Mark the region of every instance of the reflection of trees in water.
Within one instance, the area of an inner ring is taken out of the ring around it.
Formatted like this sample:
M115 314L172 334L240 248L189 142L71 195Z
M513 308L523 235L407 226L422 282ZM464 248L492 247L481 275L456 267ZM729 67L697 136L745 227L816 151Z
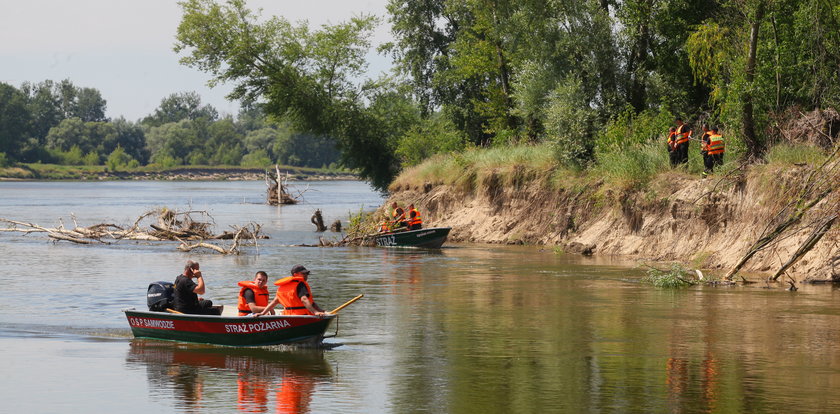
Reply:
M173 398L175 406L188 411L216 407L229 411L235 408L242 412L268 412L270 396L274 394L276 412L307 412L316 384L331 380L332 371L328 363L324 360L322 351L290 348L286 350L226 348L154 341L134 340L126 359L127 364L146 368L150 390L155 398Z

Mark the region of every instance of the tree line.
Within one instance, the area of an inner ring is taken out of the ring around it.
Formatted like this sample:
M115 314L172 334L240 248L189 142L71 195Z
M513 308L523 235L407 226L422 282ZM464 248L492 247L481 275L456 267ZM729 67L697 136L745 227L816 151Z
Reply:
M152 163L164 168L182 165L238 165L262 168L273 163L310 167L339 167L340 155L333 139L298 132L282 119L270 120L256 105L243 109L235 116L221 116L211 105L202 104L200 96L194 92L174 93L164 98L153 113L135 122L123 118L109 119L105 116L107 102L96 88L77 87L69 80L56 81L48 80L38 83L25 83L18 88L0 82L0 158L3 162L52 163L71 165L107 165L110 169L129 168Z
M289 130L333 139L344 165L356 169L376 187L384 189L400 170L434 155L480 146L545 145L563 165L582 169L643 146L658 145L664 153L664 134L676 115L696 125L701 122L722 126L729 151L759 161L770 144L785 139L784 120L805 112L836 107L840 96L840 6L823 0L389 0L386 10L394 40L378 48L393 58L395 72L374 79L364 78L373 29L384 21L379 16L357 15L344 22L312 28L305 22L294 23L280 16L264 16L248 8L245 0L186 0L180 3L183 14L175 38L182 64L207 72L218 82L235 86L229 97L284 123ZM277 157L261 140L232 139L242 121L205 118L166 118L161 113L159 121L141 121L150 161L233 163L265 149L268 158ZM213 142L196 152L202 142ZM130 154L141 162L142 154Z

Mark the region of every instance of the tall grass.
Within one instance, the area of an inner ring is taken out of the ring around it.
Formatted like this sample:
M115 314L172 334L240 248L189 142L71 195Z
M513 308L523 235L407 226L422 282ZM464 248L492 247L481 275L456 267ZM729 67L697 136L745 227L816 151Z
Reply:
M530 179L540 175L547 175L557 164L550 144L543 144L490 148L471 148L461 152L435 155L417 166L406 169L392 184L392 188L417 187L427 182L453 186L462 190L470 191L475 189L478 182L487 174L498 174L502 179L504 184L510 184L522 179L525 173Z
M821 163L826 159L827 155L823 150L815 146L807 144L797 144L783 143L770 148L767 154L768 163L773 164L784 164L788 165L797 164L806 164L815 165Z
M613 151L597 154L597 161L590 171L590 175L600 177L607 181L617 184L623 187L641 187L650 182L656 174L670 168L668 154L664 144L651 143L634 147L630 147L620 151Z

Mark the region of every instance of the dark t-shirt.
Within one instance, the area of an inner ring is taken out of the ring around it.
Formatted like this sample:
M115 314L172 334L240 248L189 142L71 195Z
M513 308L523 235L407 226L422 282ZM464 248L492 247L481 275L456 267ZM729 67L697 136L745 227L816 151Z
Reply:
M298 285L296 289L296 293L299 298L305 296L309 297L309 294L307 290L305 285L302 283L298 283ZM309 299L310 299L311 302L311 296Z
M184 275L180 275L174 280L175 287L173 305L174 309L180 312L187 313L198 310L199 308L198 295L193 291L197 285L193 280Z
M255 297L254 293L252 289L245 289L243 293L243 296L247 304L248 303L255 303Z

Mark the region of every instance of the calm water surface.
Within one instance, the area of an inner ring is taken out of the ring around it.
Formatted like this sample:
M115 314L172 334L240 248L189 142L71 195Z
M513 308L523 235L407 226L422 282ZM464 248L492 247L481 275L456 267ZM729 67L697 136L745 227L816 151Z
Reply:
M319 248L291 246L318 242L309 218L316 208L323 210L326 222L381 205L382 198L361 182L293 183L305 191L303 204L279 207L265 206L263 182L0 182L0 217L49 226L72 225L71 213L81 226L99 223L131 224L141 213L160 206L207 211L214 217L217 231L250 221L259 222L272 238L239 256L177 252L174 244L122 243L101 247L48 242L43 236L0 232L0 412L320 412L449 412L453 413L516 412L840 412L840 292L826 286L804 286L796 293L776 287L700 288L678 291L660 290L633 282L642 274L626 262L556 255L548 248L451 244L439 251L392 250L377 248ZM317 301L329 309L363 292L366 297L341 312L333 350L310 350L285 347L243 349L133 339L121 309L145 307L145 288L151 280L174 280L186 259L200 260L208 285L207 297L234 307L239 282L264 269L273 279L285 276L291 266L301 262L313 271L310 279Z

